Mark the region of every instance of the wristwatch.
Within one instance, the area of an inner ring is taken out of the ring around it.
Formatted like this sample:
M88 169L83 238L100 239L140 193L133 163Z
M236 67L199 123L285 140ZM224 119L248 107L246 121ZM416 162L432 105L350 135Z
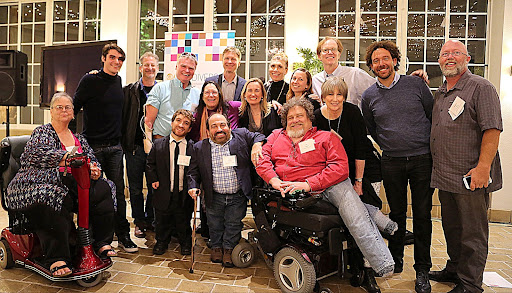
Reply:
M357 182L361 182L364 180L361 178L355 178L355 181Z

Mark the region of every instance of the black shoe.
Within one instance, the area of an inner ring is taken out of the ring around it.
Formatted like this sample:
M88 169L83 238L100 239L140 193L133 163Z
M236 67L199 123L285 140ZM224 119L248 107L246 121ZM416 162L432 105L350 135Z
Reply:
M191 255L191 245L187 243L188 244L180 244L180 253L183 255Z
M449 282L457 284L461 281L460 280L458 276L455 272L448 272L445 267L443 270L439 271L433 271L429 272L429 279L432 280L439 282Z
M424 270L420 270L416 272L415 291L419 293L430 293L431 291L431 286L429 280L428 271Z
M210 239L205 239L206 246L211 249L212 247L212 245Z
M168 245L169 244L162 242L158 242L157 240L157 242L153 248L153 254L157 255L161 255L165 253L167 251Z
M461 283L458 283L452 290L447 293L463 293L470 292L466 290Z
M402 273L403 271L403 259L394 259L395 264L393 273Z
M139 251L137 246L131 239L128 233L124 235L118 235L118 247L122 248L125 252L132 253Z
M381 291L375 279L375 277L374 272L372 268L364 268L364 275L363 280L360 286L368 292L371 293L380 293Z

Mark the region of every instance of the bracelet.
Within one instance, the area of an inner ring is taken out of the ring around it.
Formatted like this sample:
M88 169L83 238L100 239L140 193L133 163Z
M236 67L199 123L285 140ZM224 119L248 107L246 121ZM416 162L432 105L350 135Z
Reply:
M361 178L355 178L355 181L357 182L361 182L364 180Z

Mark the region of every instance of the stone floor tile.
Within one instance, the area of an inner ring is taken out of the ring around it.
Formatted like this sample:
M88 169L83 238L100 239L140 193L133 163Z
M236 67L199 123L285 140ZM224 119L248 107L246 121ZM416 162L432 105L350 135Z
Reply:
M160 290L155 288L150 288L139 286L127 285L118 292L123 293L132 293L130 292L137 293L156 293Z
M45 285L51 285L53 282L40 275L36 273L32 273L22 280L30 283L33 283Z
M123 272L127 272L134 273L141 269L143 266L143 265L135 263L133 263L117 261L116 263L115 261L111 269L111 270L115 270Z
M265 277L272 278L274 277L273 273L274 272L266 267L264 268L256 268L255 271L254 276L261 277Z
M198 271L207 272L212 272L219 273L221 272L223 268L221 264L208 262L196 262L194 266L194 272Z
M145 275L141 275L130 273L120 272L112 278L110 281L124 284L139 285L145 282L149 277Z
M240 276L254 276L255 274L255 268L250 267L246 268L240 268L235 267L231 268L224 268L222 272L225 274L235 275Z
M164 267L153 266L145 265L147 266L143 266L138 272L137 270L137 274L147 275L151 277L153 276L162 277L166 277L171 273L171 269Z
M282 290L275 289L271 289L255 288L249 288L249 292L252 293L280 293L281 291Z
M210 283L203 283L195 281L193 281L183 280L179 285L177 289L177 291L181 291L197 293L207 293L211 292L214 286L214 284Z
M21 293L46 293L51 293L55 292L55 293L61 290L61 288L57 287L43 286L45 285L36 284L32 284L28 286L19 291Z
M0 279L7 280L5 279L14 280L20 280L24 279L33 274L35 274L33 272L27 269L21 268L10 268L12 269L2 270L0 272Z
M152 277L147 279L147 281L143 283L138 283L145 287L158 288L168 289L175 290L178 285L181 281L180 279L168 278L156 277Z
M140 255L131 262L136 263L144 265L153 265L157 266L161 264L165 261L165 258L149 256L144 256Z
M22 282L14 280L7 280L2 277L2 279L0 279L0 292L18 292L27 287L31 284L23 282Z
M216 283L212 291L212 293L225 293L229 292L238 293L245 293L249 292L249 288L246 287L230 286L225 285Z
M246 286L250 288L250 289L259 288L268 288L269 283L270 279L268 278L249 276L245 277L241 276L237 276L237 279L236 279L234 284L240 286Z
M172 270L170 274L167 276L170 278L182 279L193 280L200 280L205 272L199 271L194 271L194 273L190 273L189 269L181 269L177 268Z
M201 282L209 282L219 284L229 285L233 285L237 277L238 276L232 275L228 275L219 273L215 273L207 272L208 273L204 273L200 279Z
M116 283L110 282L106 282L108 283L101 283L94 287L84 289L85 293L86 292L107 293L118 292L124 287L125 287L125 284Z

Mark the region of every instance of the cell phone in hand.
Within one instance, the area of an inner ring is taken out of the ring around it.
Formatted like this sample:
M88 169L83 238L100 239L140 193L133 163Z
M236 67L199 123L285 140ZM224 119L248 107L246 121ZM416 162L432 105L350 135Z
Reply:
M471 179L471 175L467 176L463 176L463 182L466 188L466 189L470 190L471 188L470 189ZM489 179L488 184L491 184L492 183L492 179L490 176Z

